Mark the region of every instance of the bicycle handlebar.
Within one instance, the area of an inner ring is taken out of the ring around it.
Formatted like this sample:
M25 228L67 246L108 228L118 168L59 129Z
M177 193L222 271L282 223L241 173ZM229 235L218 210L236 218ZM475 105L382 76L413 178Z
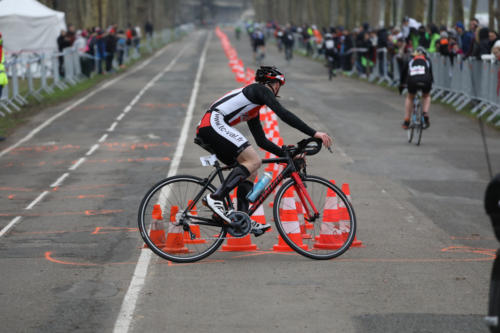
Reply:
M317 138L309 137L311 138L304 139L298 142L296 146L284 146L283 149L288 152L289 152L292 157L294 157L303 153L308 156L315 155L321 150L322 146L322 140Z

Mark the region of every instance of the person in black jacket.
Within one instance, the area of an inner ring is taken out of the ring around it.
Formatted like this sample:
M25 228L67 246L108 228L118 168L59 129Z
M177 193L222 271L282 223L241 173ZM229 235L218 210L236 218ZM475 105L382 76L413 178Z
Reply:
M116 35L114 29L111 29L108 34L105 38L106 60L106 72L110 73L113 69L113 68L112 64L116 50L117 40Z
M405 130L409 128L411 111L413 108L413 100L418 90L422 90L422 105L424 120L424 128L428 128L430 125L429 115L428 113L431 101L430 96L430 91L432 88L433 79L432 66L425 50L423 47L418 47L414 53L412 59L406 64L402 74L400 86L400 92L405 85L408 90L405 102L405 117L402 126Z

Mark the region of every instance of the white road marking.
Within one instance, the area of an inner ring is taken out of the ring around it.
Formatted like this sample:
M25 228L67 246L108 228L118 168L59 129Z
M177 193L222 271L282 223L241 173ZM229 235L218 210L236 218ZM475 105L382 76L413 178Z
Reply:
M104 142L107 138L108 136L108 134L104 134L98 141L100 143Z
M29 210L30 210L46 196L49 192L50 191L44 191L24 209Z
M145 280L151 256L151 251L147 249L141 251L135 270L128 289L126 293L119 313L115 324L113 332L118 333L127 333L132 322L137 300L140 293L145 283ZM167 176L171 176L176 174L183 154L187 138L199 88L201 76L205 62L208 46L212 36L211 32L205 43L199 63L197 72L186 115L174 156L168 172Z
M54 183L49 186L52 187L52 188L60 186L65 179L66 178L69 176L69 173L65 173L57 179Z
M6 226L0 231L0 237L1 237L9 231L15 224L21 220L21 216L17 216Z
M109 132L115 131L114 130L118 123L116 121L106 130Z
M90 156L91 155L99 148L99 144L94 144L86 154L86 156Z
M73 171L77 169L84 161L85 163L86 158L84 157L83 157L79 159L75 164L71 166L68 170Z

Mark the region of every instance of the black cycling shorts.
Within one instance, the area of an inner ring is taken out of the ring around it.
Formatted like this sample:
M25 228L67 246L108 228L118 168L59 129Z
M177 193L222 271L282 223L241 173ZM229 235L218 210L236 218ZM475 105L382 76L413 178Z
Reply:
M408 82L408 86L407 88L409 93L413 95L417 93L418 90L421 90L423 94L427 94L431 91L432 87L432 83L428 82L417 81L413 82L410 79Z
M224 116L218 112L215 111L211 112L207 112L203 118L198 128L197 136L208 147L204 147L210 152L215 154L220 161L227 165L231 165L237 162L236 159L241 152L250 145L247 139L236 129L227 124L224 120Z

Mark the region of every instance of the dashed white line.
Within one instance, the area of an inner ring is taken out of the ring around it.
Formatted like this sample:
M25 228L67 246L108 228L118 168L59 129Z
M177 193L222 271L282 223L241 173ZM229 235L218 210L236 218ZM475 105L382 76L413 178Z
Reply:
M94 144L86 154L86 156L90 156L92 154L99 148L99 144Z
M69 170L73 171L77 169L86 159L87 158L83 157L81 158L73 165L67 170Z
M24 209L29 210L30 210L39 202L50 192L48 191L44 191Z
M115 131L114 130L118 123L116 121L106 130L109 132Z
M6 226L0 231L0 237L1 237L9 231L15 224L21 220L21 216L17 216Z
M104 142L107 138L108 136L108 134L104 134L98 141L100 143Z
M126 113L127 113L133 108L131 107L133 106L130 105L126 106L123 112Z
M56 187L60 186L65 179L66 178L69 176L69 173L65 173L57 179L54 183L49 186L52 187Z
M122 119L125 115L125 113L121 113L116 119L117 121L121 121Z
M113 332L118 333L125 333L129 331L133 317L138 297L144 285L149 264L151 257L151 250L141 251L133 276L122 303L121 308L116 321ZM212 35L210 33L205 43L200 59L194 85L189 103L188 108L175 153L167 175L172 175L176 173L183 153L193 112L195 105L202 73L206 58L207 49ZM185 47L166 69L158 74L163 74L175 63L177 59L183 52Z

